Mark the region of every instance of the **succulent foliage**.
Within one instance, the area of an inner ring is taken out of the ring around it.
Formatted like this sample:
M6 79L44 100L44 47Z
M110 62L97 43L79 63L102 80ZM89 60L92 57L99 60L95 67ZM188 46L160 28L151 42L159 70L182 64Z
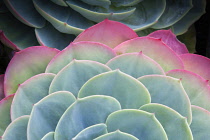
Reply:
M158 31L144 37L138 37L136 33L130 28L119 22L113 21L107 19L83 31L69 46L61 51L44 46L33 46L16 53L10 63L4 76L1 76L0 95L6 96L0 102L0 133L2 140L101 140L129 140L203 140L209 138L210 124L210 87L208 81L210 76L207 72L210 68L210 60L202 56L188 53L185 45L179 42L171 31L167 30ZM109 4L108 0L98 1L97 5L103 3L104 7ZM134 4L141 1L133 1ZM123 28L123 32L118 31ZM128 4L124 1L123 5ZM91 4L92 0L87 2ZM59 1L61 5L63 1Z
M102 21L107 18L108 19L118 21L130 27L140 35L147 34L152 31L160 29L171 28L177 36L178 35L185 33L188 29L205 11L206 0L132 0L24 0L0 0L0 30L4 31L0 33L0 40L5 44L15 49L21 50L30 46L34 46L39 44L60 49L66 48L70 41L74 40L75 36L91 26Z

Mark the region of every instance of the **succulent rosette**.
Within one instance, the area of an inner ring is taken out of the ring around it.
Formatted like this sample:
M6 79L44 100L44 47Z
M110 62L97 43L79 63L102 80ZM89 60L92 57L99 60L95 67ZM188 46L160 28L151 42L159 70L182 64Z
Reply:
M0 103L0 133L2 140L101 140L170 140L202 140L210 138L210 122L210 89L208 81L210 79L209 68L210 60L202 56L188 53L185 45L179 42L170 30L157 31L145 37L137 37L137 35L133 30L122 23L106 19L82 32L68 47L61 51L56 49L43 46L33 46L16 53L9 65L5 74L2 78L1 82L4 86L0 87L0 91L4 91L4 97Z
M118 21L128 26L140 34L146 34L154 30L169 28L173 30L176 35L184 34L188 29L201 15L205 13L205 0L138 0L24 0L0 0L0 13L1 11L0 20L1 18L0 27L0 40L5 44L15 49L19 50L39 44L60 49L65 48L75 37L75 36L91 26L102 21L107 18L111 20Z

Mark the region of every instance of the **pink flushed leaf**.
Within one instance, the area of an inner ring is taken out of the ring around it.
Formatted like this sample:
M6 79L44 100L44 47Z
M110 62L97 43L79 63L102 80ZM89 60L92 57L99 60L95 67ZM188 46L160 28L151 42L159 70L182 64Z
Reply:
M183 54L179 56L182 60L184 65L184 69L190 71L191 71L203 77L204 79L209 80L210 80L210 59L206 57L200 55L194 54Z
M138 36L132 29L125 25L116 21L113 21L106 19L105 20L87 29L78 36L74 41L74 42L83 41L90 41L99 42L109 46L109 47L113 48L119 44L127 40L138 37Z
M196 105L206 109L210 111L210 105L209 107L210 97L210 87L207 80L206 80L200 76L190 71L185 70L175 69L176 70L172 70L166 73L167 75L175 78L181 79L182 84L187 94L190 99L192 105Z
M4 90L5 96L7 96L16 92L17 89L19 84L23 83L26 80L35 75L42 73L44 73L47 66L51 59L59 52L58 50L54 48L50 48L45 46L33 46L35 47L30 47L19 52L16 52L16 53L10 62L5 73Z
M3 74L1 75L0 76L0 100L4 98L5 97L4 94L3 84L4 80L4 74Z
M79 42L72 42L67 48L63 50L54 57L47 67L46 72L49 73L58 73L60 70L74 59L79 60L91 60L99 62L104 64L106 63L112 58L116 56L116 54L113 50L113 49L103 44L95 42L86 41L83 41Z
M2 30L0 30L0 41L5 45L15 50L21 50L17 47L19 46L17 46L11 41L6 37Z
M15 94L11 95L10 95L6 97L0 101L0 120L1 118L0 125L0 136L2 136L4 132L7 127L11 122L10 113L10 108L14 95Z
M178 54L182 54L189 53L188 49L186 48L185 44L182 43L177 39L175 34L171 32L173 31L170 30L158 30L148 35L149 37L153 37L159 39L161 39L162 43L163 41L164 43Z
M183 64L181 60L177 54L164 43L159 39L157 39L150 37L137 37L139 38L132 39L124 42L117 46L114 50L118 54L135 52L139 52L142 51L143 53L151 58L161 65L160 66L165 70L163 71L168 71L174 69L183 69Z

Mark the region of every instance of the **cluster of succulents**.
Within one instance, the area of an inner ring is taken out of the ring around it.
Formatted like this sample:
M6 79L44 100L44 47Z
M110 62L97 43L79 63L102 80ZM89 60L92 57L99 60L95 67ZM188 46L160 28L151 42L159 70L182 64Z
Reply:
M0 31L0 40L5 44L15 49L19 50L39 44L60 49L65 48L75 37L75 36L91 26L102 21L106 18L125 24L141 35L146 34L154 30L170 28L178 35L185 33L188 29L205 11L206 0L133 0L29 0L25 1L21 0L0 0L0 16L1 20L0 24L0 28L3 32Z
M82 32L68 47L61 51L54 48L43 46L33 46L16 53L9 64L5 74L0 76L0 98L4 98L0 101L0 135L2 140L112 140L116 139L121 140L200 140L209 139L210 135L210 89L208 81L210 78L210 60L202 56L188 53L185 45L179 42L174 34L169 30L160 30L143 37L139 37L133 30L122 23L106 19Z

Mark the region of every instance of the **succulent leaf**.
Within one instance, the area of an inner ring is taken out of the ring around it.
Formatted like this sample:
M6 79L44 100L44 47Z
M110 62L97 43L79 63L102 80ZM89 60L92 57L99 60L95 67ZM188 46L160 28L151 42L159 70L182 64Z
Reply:
M181 60L177 54L166 45L159 39L157 39L149 37L137 37L139 38L132 39L124 42L120 44L116 47L113 49L115 50L117 54L128 53L134 52L138 52L142 51L143 53L144 54L148 56L160 64L160 66L165 70L163 71L168 71L174 69L183 69L183 64ZM139 45L140 44L142 45Z
M151 102L154 103L159 103L167 106L175 110L181 114L182 116L186 117L189 124L190 124L192 120L191 105L190 101L182 85L180 80L171 77L159 75L146 75L148 76L144 76L137 79L144 84L147 89L148 89L151 96ZM176 98L173 97L177 96L176 97Z
M191 124L190 127L192 131L194 138L194 140L198 140L207 139L210 137L210 134L208 133L210 129L210 112L197 106L192 105L192 111L193 119Z
M94 125L91 126L86 128L80 132L73 138L71 139L74 140L90 140L90 139L92 140L98 137L107 133L107 126L103 123Z
M5 131L4 135L2 136L2 140L19 140L19 139L23 140L27 140L27 129L28 121L30 117L27 115L23 116L22 116L13 121L7 128Z
M161 39L162 43L163 42L174 51L178 54L180 55L181 54L189 53L185 45L186 44L181 43L176 37L175 34L173 34L171 30L158 30L148 35L149 37L153 37L156 38Z
M142 106L140 109L148 112L156 114L155 115L155 116L161 124L166 132L167 135L169 140L175 140L179 139L188 140L193 140L192 132L191 131L189 126L187 122L187 119L180 115L179 113L172 109L168 107L161 104L151 103L152 104L147 104Z
M112 59L108 61L106 65L110 67L113 71L115 69L119 69L123 72L132 76L136 78L146 75L154 74L165 75L164 71L163 70L157 62L156 62L152 59L148 57L141 52L137 53L131 53L123 54L119 56L115 57Z
M119 44L125 41L139 36L132 30L125 25L118 22L105 19L105 20L91 27L83 32L79 35L78 35L74 41L74 42L85 41L92 41L101 43L106 45L112 48L116 47ZM124 34L125 33L127 34ZM110 41L107 41L108 40Z
M4 85L3 87L4 79L4 74L3 74L1 75L0 76L0 101L5 97L4 92Z
M166 6L165 10L163 14L155 25L152 26L152 28L156 29L165 28L170 26L174 24L186 15L189 10L193 7L192 2L192 0L184 0L186 1L178 0L167 0L166 2ZM174 12L175 11L177 12Z
M28 48L20 52L17 52L9 64L5 74L4 89L5 96L15 93L18 87L18 84L22 84L24 81L33 76L37 74L42 73L44 72L50 60L59 52L57 49L41 46L38 46L34 47ZM42 63L38 63L41 61L42 61Z
M91 60L99 62L104 64L106 63L112 58L116 56L116 54L112 49L107 46L103 44L98 43L94 42L83 41L75 43L73 42L67 47L62 51L60 52L51 60L46 69L46 72L50 73L54 73L56 74L64 67L74 59L79 60Z
M101 137L99 137L93 140L108 140L106 139L113 140L119 139L122 140L139 140L139 139L127 133L122 132L118 130L117 131L108 133L100 136Z
M68 107L76 100L73 94L65 92L55 92L57 93L53 93L47 96L38 102L39 103L34 104L30 117L27 130L28 135L28 139L33 140L41 139L44 136L48 133L55 130L55 129L60 118ZM56 110L56 114L55 112Z
M58 124L55 130L55 140L66 139L71 139L77 135L80 131L90 126L101 123L105 123L107 116L111 113L121 109L120 103L114 98L109 96L97 95L89 97L79 99L74 103L67 109L58 123ZM63 129L63 127L65 128L67 129Z
M172 70L168 72L167 71L167 75L173 77L180 79L181 79L182 84L186 92L187 93L192 105L200 106L201 107L210 111L209 101L210 99L210 86L208 85L208 81L205 80L205 79L198 75L192 72L185 70Z
M11 122L10 113L10 108L12 101L12 100L14 96L14 94L12 95L10 95L6 97L0 101L0 120L1 118L0 125L0 135L1 137L7 127Z
M54 140L54 132L50 132L46 134L41 140Z
M48 73L44 73L42 74L41 74L34 76L27 80L19 86L12 103L11 108L11 117L12 121L16 119L21 116L26 115L30 115L34 104L41 100L43 98L48 95L49 87L55 75L53 74Z
M122 109L130 108L134 109L138 109L141 106L145 104L150 103L151 99L148 91L144 86L144 85L134 78L118 70L114 70L109 72L98 75L92 78L85 83L81 88L78 94L78 98L81 98L94 95L105 95L110 96L115 98L120 102ZM131 95L132 96L127 96L127 95ZM106 84L103 83L105 82Z
M86 60L72 60L72 62L65 67L56 75L51 84L49 89L49 93L52 93L57 91L61 91L66 90L64 91L69 91L75 95L77 97L79 90L85 82L94 76L104 72L110 71L110 68L105 65L102 64L94 61ZM64 81L66 82L63 82Z
M159 121L155 118L154 114L149 113L144 111L139 110L125 109L126 110L122 110L116 111L108 116L107 120L106 121L108 132L112 132L118 130L122 131L123 132L128 133L136 137L140 140L142 139L146 140L157 139L164 140L168 140L166 133ZM132 117L131 115L132 113Z

